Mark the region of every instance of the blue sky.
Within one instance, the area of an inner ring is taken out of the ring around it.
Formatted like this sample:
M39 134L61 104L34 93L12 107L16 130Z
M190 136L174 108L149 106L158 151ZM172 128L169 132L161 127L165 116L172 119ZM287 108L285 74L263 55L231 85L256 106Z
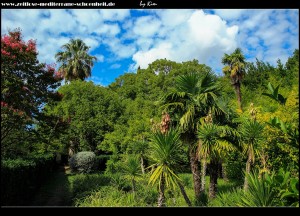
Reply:
M200 63L204 63L213 68L216 73L220 73L222 68L221 59L224 53L230 53L237 47L241 47L248 61L255 61L256 58L274 64L280 58L284 64L288 57L292 55L294 49L299 48L299 9L254 9L225 9L209 10L191 9L187 10L183 9L130 10L124 9L89 9L85 10L79 9L1 9L1 35L5 34L10 29L21 28L25 40L36 39L39 53L39 60L48 64L55 63L54 54L66 43L72 38L80 38L91 48L89 53L99 58L92 71L92 77L88 79L97 84L106 86L115 80L118 76L127 72L136 72L137 67L147 68L148 64L158 59L164 58L178 62L187 61L197 59Z

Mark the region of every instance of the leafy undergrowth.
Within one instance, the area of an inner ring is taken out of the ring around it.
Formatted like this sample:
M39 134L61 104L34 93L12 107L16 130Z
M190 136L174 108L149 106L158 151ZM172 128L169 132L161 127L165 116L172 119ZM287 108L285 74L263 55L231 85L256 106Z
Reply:
M158 195L157 188L150 185L148 185L148 176L138 181L137 184L136 192L132 192L130 181L117 174L110 175L100 174L78 174L68 176L73 196L73 205L80 207L135 207L133 206L142 207L156 207ZM179 189L174 190L166 189L165 193L166 201L166 206L171 207L188 207ZM187 194L194 206L201 205L208 205L207 202L195 204L194 195L192 174L179 174L182 180ZM226 192L236 187L236 183L229 182L219 178L218 182L220 192ZM206 189L208 193L209 177L206 177Z

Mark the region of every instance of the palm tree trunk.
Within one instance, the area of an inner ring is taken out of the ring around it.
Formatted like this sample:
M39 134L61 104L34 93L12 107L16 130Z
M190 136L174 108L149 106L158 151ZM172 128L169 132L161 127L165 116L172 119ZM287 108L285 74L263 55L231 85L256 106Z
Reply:
M222 176L224 181L228 181L227 173L226 168L226 164L224 163L222 163Z
M209 172L210 176L210 181L209 192L209 196L210 198L214 198L216 197L217 189L218 170L218 162L214 161L211 161L209 168L210 168Z
M165 197L164 193L165 189L165 181L164 176L162 176L159 189L158 205L158 207L164 207L165 205Z
M205 185L206 181L205 177L206 175L207 163L206 159L203 159L201 173L201 186L200 193L205 193Z
M194 187L195 196L196 200L199 200L200 198L200 191L201 187L200 174L199 165L198 163L196 151L193 148L191 144L190 146L189 153L190 157L190 161L191 169L193 177Z
M248 159L246 163L246 173L244 183L244 190L247 191L248 189L248 182L247 175L250 174L252 160L251 159L250 153L248 156Z
M132 190L134 194L136 190L136 186L134 178L132 178Z
M236 83L235 82L234 87L236 91L238 104L239 109L242 110L241 103L241 94L240 87L240 83L238 83L240 82Z
M141 169L143 174L145 174L144 163L143 156L141 156Z
M181 184L183 183L178 182L180 190L188 206L191 207L192 205L190 200L187 195L183 185Z

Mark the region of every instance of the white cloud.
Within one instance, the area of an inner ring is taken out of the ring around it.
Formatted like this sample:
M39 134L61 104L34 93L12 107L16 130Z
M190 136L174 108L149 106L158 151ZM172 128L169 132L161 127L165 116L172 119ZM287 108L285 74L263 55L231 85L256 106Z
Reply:
M160 44L159 46L148 51L139 51L133 55L133 59L136 63L136 67L133 68L137 68L139 66L143 69L148 67L148 64L156 60L157 59L163 59L161 58L171 59L170 53L171 53L172 44L168 43L162 43L164 44Z
M96 29L95 27L94 33L95 32L100 35L104 36L108 37L107 36L111 37L117 35L120 31L120 26L119 28L118 24L112 24L110 25L106 24L101 24L103 25L99 25Z
M217 9L213 10L215 14L216 14L226 20L228 20L239 19L242 15L246 13L247 10L245 9Z
M130 17L130 10L126 9L118 9L110 10L112 9L106 10L102 10L104 9L100 10L100 12L104 20L113 21L121 21L128 17L129 15Z
M92 55L95 56L97 58L97 62L104 62L105 57L104 56L100 54L95 54L97 55Z
M39 58L42 62L50 63L55 62L54 56L61 46L66 43L72 38L80 38L91 48L91 52L98 58L98 62L115 62L115 60L131 59L133 61L126 63L131 72L139 66L144 68L157 59L164 58L180 62L196 59L201 63L205 63L218 71L221 67L221 57L226 53L230 53L237 47L241 47L248 60L260 59L275 64L278 58L285 60L291 55L294 49L299 47L299 10L241 9L221 9L213 10L213 14L209 14L197 9L181 10L166 9L152 10L137 10L133 12L129 10L103 9L91 9L85 10L77 9L1 9L1 34L7 33L8 28L13 29L20 27L25 40L37 39ZM117 67L108 65L107 67Z
M91 51L98 47L100 43L99 41L93 38L84 38L83 41L86 45L90 47L90 51Z
M121 64L113 64L113 66L112 64L110 68L113 69L117 69L121 67Z
M163 34L161 34L161 38L156 39L153 44L153 47L146 50L140 50L135 53L132 58L136 63L135 67L139 66L146 69L147 65L157 59L164 58L175 61L186 61L194 59L198 59L200 63L207 63L210 58L221 58L221 55L225 52L233 51L236 46L236 36L238 32L238 26L228 26L219 16L206 14L201 10L177 10L177 15L170 12L167 16L160 12L156 14L162 15L161 24L156 26L165 26L169 29ZM179 17L176 23L177 24L176 28L169 28L170 22L171 13L175 17ZM147 17L143 19L152 20ZM163 31L160 27L159 31ZM151 33L155 34L155 30ZM138 41L142 40L140 37ZM150 36L146 34L148 38Z
M161 22L154 17L152 16L144 16L140 18L136 20L136 21L133 28L133 33L137 35L137 37L141 36L142 37L147 37L154 36L159 30L161 23Z

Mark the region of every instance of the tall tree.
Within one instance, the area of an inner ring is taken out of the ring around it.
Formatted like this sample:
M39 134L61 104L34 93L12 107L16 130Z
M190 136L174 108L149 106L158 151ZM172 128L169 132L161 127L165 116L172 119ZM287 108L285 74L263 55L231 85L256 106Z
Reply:
M240 126L241 139L243 143L243 153L247 155L246 170L246 174L245 176L249 175L251 170L251 166L254 164L255 160L255 156L259 154L258 149L259 151L259 144L263 139L262 131L263 131L264 126L260 123L253 119L247 119L242 122L241 128ZM248 181L247 177L245 177L244 185L244 189L247 190L248 188Z
M175 90L168 94L163 99L164 103L164 107L168 108L170 111L179 116L178 124L180 125L181 131L181 137L185 143L189 145L189 152L191 169L193 176L195 196L198 201L200 197L200 189L201 185L199 165L196 147L197 149L197 125L201 117L206 116L209 111L214 105L217 98L220 94L220 88L216 83L216 79L210 71L202 71L202 73L191 72L185 75L180 75L176 81ZM218 109L213 108L211 112L217 112Z
M57 62L62 63L59 69L63 75L65 79L69 81L77 79L83 80L91 76L91 70L94 64L94 61L97 60L96 57L92 56L88 54L89 48L81 39L71 39L70 42L62 46L63 51L58 52L55 56L57 61Z
M38 60L38 53L36 47L36 42L33 40L25 41L22 39L21 30L17 29L1 37L1 149L3 154L6 148L13 144L17 143L19 144L25 140L26 136L23 136L21 140L16 134L20 131L26 131L27 136L33 136L27 131L32 131L32 125L40 121L44 121L46 117L42 113L45 104L51 101L60 100L62 96L55 90L60 84L61 78L55 70L53 66L40 63Z
M209 170L210 177L209 196L211 198L216 198L217 187L218 171L218 167L219 163L226 153L227 152L234 150L234 146L225 138L232 135L231 130L227 127L223 126L219 126L212 123L208 123L210 124L205 124L201 125L198 129L198 137L201 141L201 145L199 147L199 154L206 159L209 159L210 163Z
M237 48L232 54L228 55L229 54L224 54L224 56L222 59L222 63L226 65L223 69L223 73L224 72L226 76L229 76L231 80L231 84L234 86L237 96L238 103L239 109L242 109L241 102L241 82L245 74L245 67L246 65L245 58L240 48Z

